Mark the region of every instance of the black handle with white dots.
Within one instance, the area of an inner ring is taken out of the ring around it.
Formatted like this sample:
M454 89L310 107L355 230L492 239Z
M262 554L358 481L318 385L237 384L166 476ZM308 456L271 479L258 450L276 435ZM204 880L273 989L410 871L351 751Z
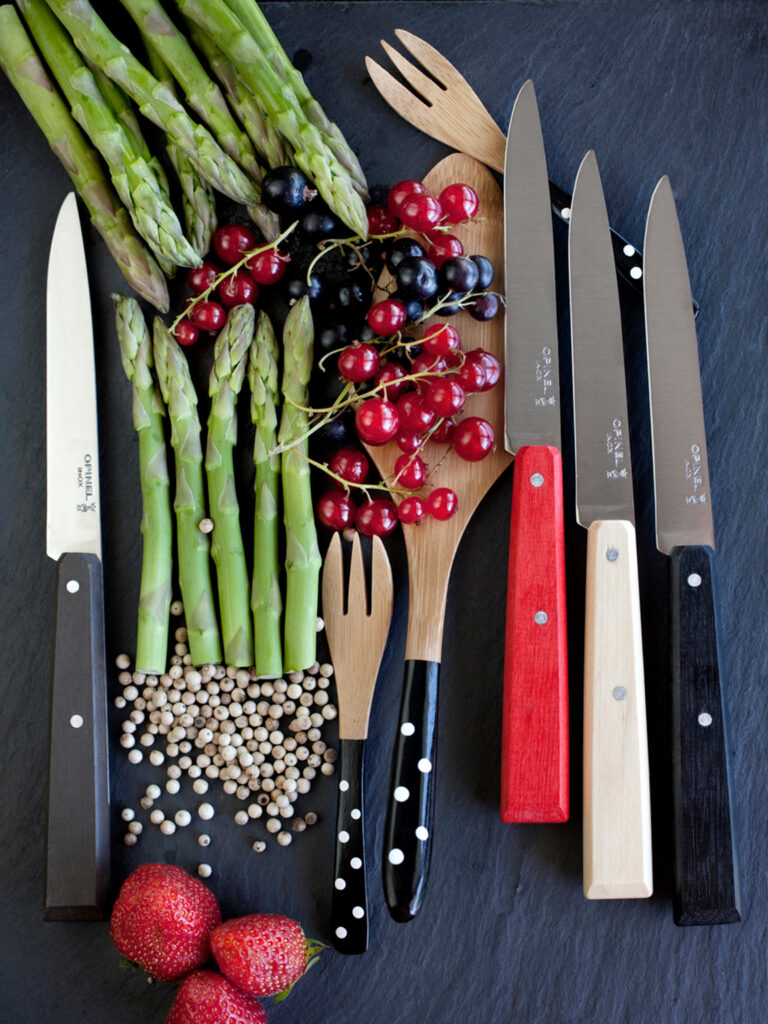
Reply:
M738 873L731 819L730 783L723 698L719 665L716 593L713 576L713 551L705 547L685 547L672 554L673 740L675 815L675 920L678 925L704 925L740 922Z
M332 919L333 942L336 949L343 954L359 954L366 952L368 941L368 919L364 840L363 794L363 777L364 739L341 739L339 745L339 790L337 812Z

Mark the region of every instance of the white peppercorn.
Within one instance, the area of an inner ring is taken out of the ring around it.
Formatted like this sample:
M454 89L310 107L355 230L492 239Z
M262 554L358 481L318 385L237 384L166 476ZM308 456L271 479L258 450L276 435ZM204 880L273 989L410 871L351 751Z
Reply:
M267 831L271 833L276 833L280 831L282 827L281 823L278 818L272 817L267 820L265 827Z
M131 846L136 845L138 838L137 836L131 833L126 833L123 838L124 845Z
M147 810L151 809L154 804L154 800L149 797L145 796L140 799L139 804L143 810Z
M208 834L203 833L198 836L198 844L202 847L206 847L210 844L211 840Z
M197 778L193 783L193 790L196 794L201 795L207 792L209 788L209 783L205 779L201 778Z
M137 820L133 820L128 823L128 832L135 835L140 835L143 831L143 824Z
M258 853L265 852L267 844L262 840L256 840L252 845L253 850Z
M209 803L203 803L197 808L197 812L200 818L204 820L209 820L213 817L215 812L213 806Z
M163 811L158 808L153 810L150 815L150 822L158 826L165 818Z
M186 827L191 823L192 817L189 811L185 809L180 809L175 813L174 818L175 823L180 827Z
M159 766L163 764L165 759L164 755L161 751L157 749L153 749L149 755L149 761L155 766Z
M212 874L212 867L208 864L202 863L198 865L197 870L198 875L202 878L209 878Z
M170 779L165 783L165 788L168 794L175 795L179 793L180 789L180 782L176 779Z
M128 761L132 764L136 764L140 763L143 759L143 754L141 750L137 748L129 749L127 756Z
M277 835L277 841L279 845L283 846L287 846L291 844L292 840L292 836L290 832L284 831L280 831Z

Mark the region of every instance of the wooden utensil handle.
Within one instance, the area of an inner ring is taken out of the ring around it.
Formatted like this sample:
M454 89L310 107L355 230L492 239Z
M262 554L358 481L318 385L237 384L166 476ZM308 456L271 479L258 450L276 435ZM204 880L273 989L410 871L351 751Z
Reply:
M434 810L439 663L431 661L407 660L406 664L397 735L393 754L391 782L385 832L383 859L383 877L385 897L391 916L398 922L410 921L419 911L425 893L430 863Z
M583 787L584 895L589 899L648 897L652 892L652 861L649 776L643 661L635 530L629 521L596 521L588 529L584 677L584 772Z
M364 831L363 783L364 739L341 739L339 743L339 790L337 810L332 911L333 942L338 951L345 954L357 954L366 952L368 941L368 918Z
M721 685L718 648L718 619L712 550L707 547L687 547L672 553L673 721L673 751L675 811L675 884L674 921L679 925L700 925L734 923L741 920L738 872L731 818L730 784L723 694Z
M562 822L569 818L567 644L562 473L562 461L558 449L546 446L523 446L515 456L511 521L507 603L502 740L501 816L506 822Z
M65 554L58 562L50 728L45 915L46 920L87 920L104 918L108 892L110 868L108 754L106 716L106 681L102 563L92 554Z

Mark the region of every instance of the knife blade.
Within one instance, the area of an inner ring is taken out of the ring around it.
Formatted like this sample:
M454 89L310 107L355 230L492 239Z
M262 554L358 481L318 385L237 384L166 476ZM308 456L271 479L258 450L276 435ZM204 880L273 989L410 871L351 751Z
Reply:
M555 290L553 236L545 152L533 83L527 80L515 100L508 131L504 175L505 269L506 312L505 325L505 448L515 455L513 483L506 621L502 745L501 818L508 822L562 822L569 815L567 654L563 507L557 321Z
M682 237L669 178L661 178L652 196L645 231L645 314L652 434L657 548L672 558L672 665L675 853L675 922L680 925L735 923L741 919L738 870L731 818L730 781L719 651L719 617L714 576L714 535L697 338L690 302L690 286Z
M578 523L588 529L585 613L583 816L584 894L589 899L647 897L653 893L649 773L644 679L634 507L621 317L608 218L596 157L590 150L580 165L574 189L569 232L569 263L576 470L576 506Z
M54 641L51 695L47 831L45 918L49 920L102 919L108 892L110 859L106 685L96 393L91 311L84 248L75 194L70 192L60 208L50 250L47 281L46 388L47 554L57 562Z

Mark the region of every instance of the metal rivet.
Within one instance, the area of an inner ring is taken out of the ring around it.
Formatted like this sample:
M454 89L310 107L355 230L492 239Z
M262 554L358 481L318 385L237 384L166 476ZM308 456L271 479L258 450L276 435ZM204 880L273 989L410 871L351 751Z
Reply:
M616 548L610 547L605 551L605 556L607 560L612 562L618 560L619 556L619 552Z
M701 576L697 573L691 573L687 578L688 585L695 588L701 585L702 581Z
M615 700L620 701L624 700L627 695L627 689L623 686L616 686L612 691L612 695Z
M561 215L564 220L570 219L571 213L571 207L564 207L561 211Z
M79 591L80 585L77 580L72 579L66 582L66 589L69 593L73 594Z
M429 834L428 830L425 826L421 825L416 828L415 833L416 837L421 841L425 841L429 838Z
M632 267L630 270L630 277L636 280L641 279L643 272L640 267Z
M72 728L78 729L82 727L84 723L84 720L82 716L78 714L73 714L69 721Z
M336 938L342 939L346 938L348 933L347 934L347 929L342 926L338 926L335 931Z
M701 726L706 727L710 726L713 720L711 715L706 712L701 712L698 717L698 722Z
M622 252L628 257L630 257L634 255L636 251L634 246L628 243L624 245Z
M544 482L544 476L538 472L533 474L530 478L530 482L532 486L538 488L542 486Z
M548 621L548 617L546 612L542 611L537 611L534 615L534 622L540 625L544 624Z

